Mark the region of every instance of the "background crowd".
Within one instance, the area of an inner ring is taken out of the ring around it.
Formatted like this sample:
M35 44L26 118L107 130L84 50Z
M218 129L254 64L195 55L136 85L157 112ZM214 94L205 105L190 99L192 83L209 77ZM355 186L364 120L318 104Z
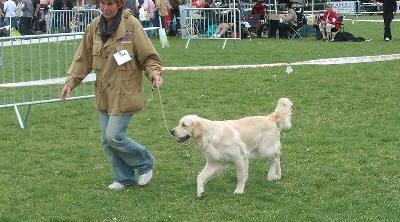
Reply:
M208 0L126 0L124 7L129 9L134 16L139 19L143 27L151 29L146 32L150 39L153 34L158 35L158 32L153 31L150 27L159 27L166 28L168 36L181 36L180 5L189 5L198 8L224 8L229 7L239 9L241 15L235 16L235 19L228 22L222 20L212 11L203 11L201 16L212 21L213 25L202 27L196 27L198 32L209 37L220 37L235 25L242 29L242 38L247 37L262 36L266 32L271 31L267 23L258 22L256 26L250 23L260 14L261 22L266 12L264 4L270 1L253 1L254 7L250 10L245 10L241 5L242 2L251 2L249 1L237 1L236 5L225 4L224 1ZM17 30L22 35L28 35L46 33L59 33L78 32L83 31L91 21L98 14L90 12L73 13L72 11L67 13L61 11L66 10L91 10L99 8L98 1L94 0L82 0L81 4L72 0L0 0L0 36L9 36L12 29ZM382 10L384 22L384 40L388 41L392 40L392 36L390 26L397 9L397 5L395 0L391 0L379 1L374 1L374 5ZM297 27L298 20L290 4L286 4L286 16L282 16L282 20L273 32L272 36L275 36L275 30L278 30L277 34L280 38L284 39L288 38L287 32L292 27ZM322 27L319 27L320 23L317 24L317 32L320 33L323 40L328 40L332 39L331 28L339 29L337 18L335 11L328 11L329 16L326 15L317 21L322 21ZM249 22L250 29L241 27L239 23L239 16L241 21ZM366 0L359 2L363 5L373 0ZM287 0L279 0L280 3L292 3ZM141 14L146 13L142 17Z
M61 11L59 14L54 12L54 10L74 10L99 9L98 1L92 0L88 0L87 4L81 4L79 7L73 0L0 0L0 18L1 36L10 36L11 28L19 31L21 35L28 35L46 33L54 33L56 28L59 32L69 32L73 31L71 26L74 26L74 22L81 19L77 13L66 13ZM173 33L178 34L180 29L179 22L180 13L179 6L183 2L180 0L125 0L125 8L130 9L132 14L139 19L139 12L140 8L145 8L148 15L148 19L140 21L143 27L165 27L165 24L174 24L169 26L171 35ZM96 16L90 16L89 21L85 14L84 22L86 26ZM148 31L148 35L150 38L153 32ZM50 12L53 11L52 18L50 22ZM164 20L168 14L168 21ZM81 28L79 31L83 31Z

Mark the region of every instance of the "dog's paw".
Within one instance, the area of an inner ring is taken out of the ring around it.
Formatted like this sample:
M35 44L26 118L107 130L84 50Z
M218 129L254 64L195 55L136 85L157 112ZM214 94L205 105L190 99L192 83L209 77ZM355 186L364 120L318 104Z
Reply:
M222 156L219 152L213 152L212 154L212 158L216 160L221 160Z
M202 193L198 193L197 196L198 198L202 198L204 196L204 192L200 192Z
M242 190L236 189L234 192L234 194L243 194L244 192L244 190Z
M268 181L272 181L279 180L281 177L277 175L268 175L267 179Z

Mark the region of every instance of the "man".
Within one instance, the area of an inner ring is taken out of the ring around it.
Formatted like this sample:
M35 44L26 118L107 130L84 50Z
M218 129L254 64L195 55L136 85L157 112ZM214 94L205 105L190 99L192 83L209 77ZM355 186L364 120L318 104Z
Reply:
M383 0L383 11L384 29L384 40L386 41L390 41L392 40L391 27L391 23L396 13L397 8L397 4L396 0Z
M16 3L12 0L7 0L4 4L5 22L6 26L10 26L8 30L8 36L10 36L11 31L11 27L12 28L16 29L16 13L17 7Z
M19 18L20 28L19 33L20 31L21 35L29 35L32 25L32 18L34 11L33 7L32 2L31 0L22 0L22 4L21 17Z
M288 39L288 32L290 27L293 26L297 26L297 16L296 11L292 8L292 4L290 3L289 2L286 6L286 8L288 12L288 14L284 15L282 13L280 21L281 19L281 21L278 25L279 34L279 38L284 39Z
M34 8L33 19L33 33L35 34L40 30L39 27L40 11L41 10L40 8L41 4L40 6L40 0L32 0L33 10Z

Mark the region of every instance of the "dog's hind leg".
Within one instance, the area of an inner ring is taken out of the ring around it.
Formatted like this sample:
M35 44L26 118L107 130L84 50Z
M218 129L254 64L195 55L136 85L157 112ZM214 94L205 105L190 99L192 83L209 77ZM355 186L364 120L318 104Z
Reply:
M240 157L235 163L236 168L237 178L238 181L236 191L235 189L234 194L243 194L244 192L245 184L248 178L248 174L249 160L247 154L244 154L246 155Z
M270 159L272 163L270 168L268 172L267 179L269 181L277 180L281 178L281 174L280 157L281 153L280 151L281 145L279 140L277 140L272 143L270 142L272 141L268 141L267 140L268 144L262 144L261 147L266 147L262 149L261 148L260 156L265 159Z
M204 168L200 173L197 178L197 195L198 197L202 197L204 194L204 187L208 180L219 173L224 170L227 166L223 165L220 164L222 163L213 163L207 162L205 167Z
M281 179L281 173L280 158L281 157L277 156L272 159L272 163L270 169L268 173L267 179L270 181Z
M281 179L281 167L280 162L280 158L278 155L277 159L276 174L276 178L277 180Z

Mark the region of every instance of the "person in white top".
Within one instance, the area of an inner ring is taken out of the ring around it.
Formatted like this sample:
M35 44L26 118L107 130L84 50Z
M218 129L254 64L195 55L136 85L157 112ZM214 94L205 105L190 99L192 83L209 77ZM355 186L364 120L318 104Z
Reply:
M8 30L8 35L10 35L11 29L12 28L16 28L16 12L17 7L16 3L12 0L7 0L4 4L5 23L6 25L7 26L11 25L11 26Z

